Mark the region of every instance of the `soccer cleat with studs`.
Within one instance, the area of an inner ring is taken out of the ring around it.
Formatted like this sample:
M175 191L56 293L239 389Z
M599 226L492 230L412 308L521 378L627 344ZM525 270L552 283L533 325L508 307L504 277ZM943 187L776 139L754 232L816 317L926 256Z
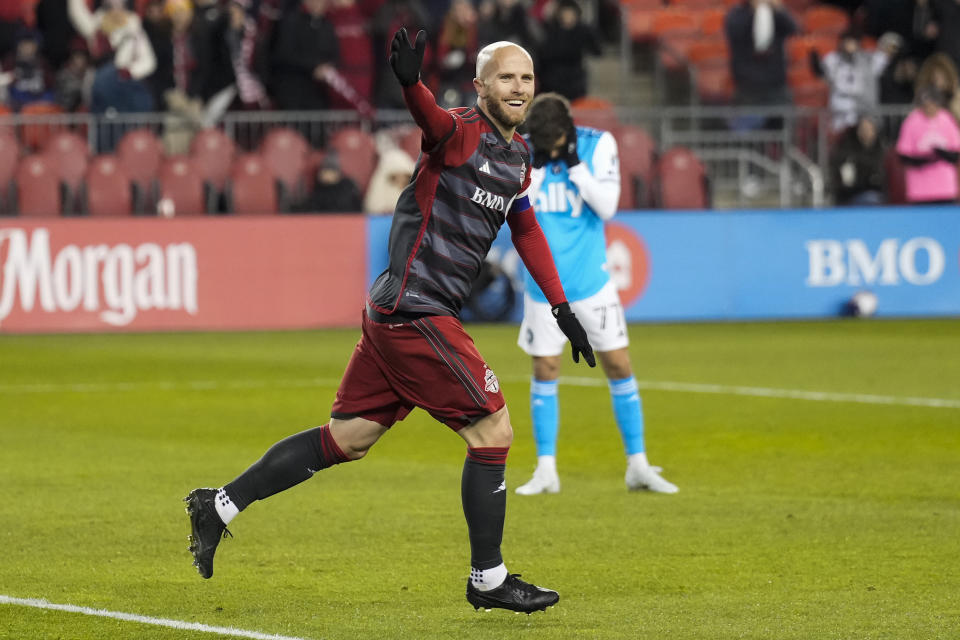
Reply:
M233 537L216 511L215 500L217 489L207 488L199 488L192 491L183 501L187 503L186 511L189 516L191 525L191 535L187 537L190 543L188 549L194 557L193 564L203 578L208 579L213 576L213 561L216 550L221 538Z
M520 613L530 614L535 611L545 611L547 607L552 606L558 602L560 596L557 592L530 584L519 579L520 574L509 574L503 583L498 587L489 591L481 591L475 588L468 578L466 596L469 603L477 609L483 608L488 611L495 608L505 609Z

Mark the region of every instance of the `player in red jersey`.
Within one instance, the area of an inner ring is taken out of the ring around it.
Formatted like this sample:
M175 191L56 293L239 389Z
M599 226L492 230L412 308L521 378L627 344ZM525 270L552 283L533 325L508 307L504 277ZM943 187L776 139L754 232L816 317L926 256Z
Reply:
M421 154L413 179L397 203L390 235L390 265L371 288L362 320L362 333L337 392L329 424L299 433L277 443L246 471L220 489L194 489L186 499L192 529L190 549L199 572L206 578L212 577L214 552L231 519L253 502L290 488L329 466L362 458L384 432L418 406L455 431L468 445L460 488L471 548L471 568L466 599L477 608L501 608L529 613L556 604L559 594L524 582L506 570L500 551L507 493L504 479L505 461L514 436L496 375L485 362L458 319L460 308L500 227L506 220L521 258L551 303L558 325L571 342L575 362L581 354L592 368L596 362L584 331L566 301L551 255L528 199L530 154L515 128L522 123L534 93L533 63L526 50L504 41L486 46L478 55L475 85L478 96L476 108L443 110L419 79L427 34L421 31L412 46L404 28L394 38L390 60L411 113L423 132Z

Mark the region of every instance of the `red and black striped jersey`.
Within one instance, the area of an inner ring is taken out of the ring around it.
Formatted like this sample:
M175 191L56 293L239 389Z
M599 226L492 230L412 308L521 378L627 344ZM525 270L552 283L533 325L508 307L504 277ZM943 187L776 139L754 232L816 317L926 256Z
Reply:
M405 188L396 206L389 239L389 266L376 280L369 291L368 309L373 319L381 321L401 321L429 315L458 315L492 243L515 203L526 203L525 192L529 185L529 149L517 133L508 142L480 109L470 107L448 110L453 122L449 134L431 149L423 148L410 184Z

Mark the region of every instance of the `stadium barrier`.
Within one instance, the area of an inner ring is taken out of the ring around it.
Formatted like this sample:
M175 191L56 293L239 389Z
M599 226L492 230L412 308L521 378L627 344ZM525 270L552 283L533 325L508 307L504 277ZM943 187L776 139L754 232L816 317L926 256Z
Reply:
M69 219L37 223L7 219L0 222L0 332L40 332L268 329L357 326L366 288L386 266L390 217L332 216L109 220ZM960 211L957 207L893 208L728 212L624 212L608 225L608 266L624 300L628 321L673 321L814 318L837 316L856 292L867 290L876 295L878 316L960 315ZM497 266L489 283L468 306L464 319L520 321L522 268L505 226L492 248L488 261Z
M357 324L365 290L365 222L363 216L324 216L217 219L144 219L110 220L68 219L37 223L7 219L0 222L0 332L149 331L271 329L348 326Z
M829 183L826 169L833 142L829 110L806 107L740 107L699 105L695 106L649 108L633 107L586 108L575 113L579 123L619 131L621 127L640 127L652 137L654 157L678 146L692 150L703 161L712 186L714 208L821 207L828 202ZM186 154L201 125L171 114L122 114L101 115L85 114L0 115L0 134L11 134L18 142L23 153L39 152L55 132L70 131L85 137L92 154L113 153L124 134L136 129L148 129L163 141L168 155ZM405 136L413 120L404 110L378 110L375 120L363 119L354 111L286 112L249 112L227 113L215 124L235 142L238 151L256 151L272 128L295 129L314 149L324 148L342 128L359 128L378 136L380 142ZM895 140L900 124L910 106L880 107L881 132L889 142ZM623 167L636 169L640 150L624 143L620 150ZM631 175L650 184L650 175Z
M960 207L886 208L728 212L624 212L607 224L608 266L621 294L628 322L825 318L843 314L850 299L861 290L876 294L878 316L960 316ZM509 280L510 288L494 280L494 288L479 304L503 312L498 319L519 322L522 308L523 268L505 225L487 257ZM389 219L370 219L368 256L371 279L385 268ZM482 320L498 316L480 307ZM502 297L507 289L515 298L510 305Z

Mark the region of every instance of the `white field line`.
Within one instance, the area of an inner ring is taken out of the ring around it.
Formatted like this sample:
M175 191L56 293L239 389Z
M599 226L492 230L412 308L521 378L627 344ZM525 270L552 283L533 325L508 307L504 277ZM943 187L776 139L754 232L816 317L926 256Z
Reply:
M155 381L100 383L70 383L0 384L0 394L13 395L35 393L109 393L158 390L163 391L224 391L237 390L315 388L319 387L336 388L340 381L333 378L312 378L311 379L235 380ZM801 400L808 401L955 409L960 409L960 399L849 393L697 383L638 380L638 386L642 389L652 391L709 394ZM560 382L571 386L604 387L608 385L604 378L581 377L561 377ZM528 382L529 378L524 376L509 376L500 378L503 382L512 383Z
M73 605L51 603L42 599L24 599L0 595L0 604L28 607L50 610L55 610L138 623L172 628L182 630L212 633L228 636L258 640L307 640L302 638L244 630L230 627L214 626L171 619L159 618Z

